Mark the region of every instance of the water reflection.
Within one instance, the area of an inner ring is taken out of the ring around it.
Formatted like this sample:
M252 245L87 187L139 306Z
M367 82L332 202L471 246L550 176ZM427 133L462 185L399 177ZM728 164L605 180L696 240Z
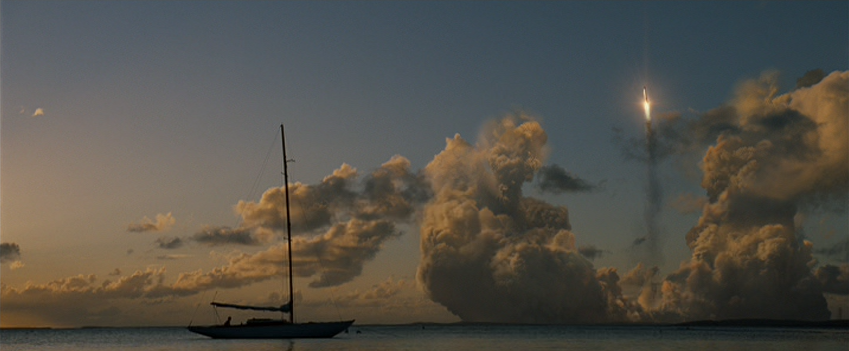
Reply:
M404 326L352 326L350 332L330 339L265 340L214 340L189 332L183 328L116 328L53 330L3 330L0 334L0 343L3 351L34 350L60 350L71 351L94 350L132 350L143 351L166 350L195 351L306 351L367 350L371 351L480 350L502 351L527 350L582 350L605 351L638 350L654 351L669 350L748 350L759 349L782 350L835 350L846 351L849 344L849 330L843 329L717 328L644 327L513 326L469 325L408 325Z

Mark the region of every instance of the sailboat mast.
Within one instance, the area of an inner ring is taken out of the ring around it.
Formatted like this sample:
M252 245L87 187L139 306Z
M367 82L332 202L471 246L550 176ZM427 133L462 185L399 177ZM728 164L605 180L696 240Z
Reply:
M280 124L281 131L282 149L283 157L284 183L287 227L288 259L289 291L290 303L290 322L295 324L294 311L293 279L292 254L291 223L290 216L289 194L288 189L288 173L287 164L288 162L286 154L284 125Z

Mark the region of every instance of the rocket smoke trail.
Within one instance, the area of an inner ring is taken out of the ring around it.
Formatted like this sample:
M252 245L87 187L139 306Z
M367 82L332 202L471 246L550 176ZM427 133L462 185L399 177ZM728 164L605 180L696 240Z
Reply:
M646 205L644 216L646 227L646 236L635 241L635 243L642 243L645 248L646 258L653 264L661 264L663 259L659 246L659 229L658 218L662 207L662 190L660 185L656 168L658 159L656 138L652 128L650 105L646 87L644 85L644 106L646 121L646 144L648 156L647 168Z

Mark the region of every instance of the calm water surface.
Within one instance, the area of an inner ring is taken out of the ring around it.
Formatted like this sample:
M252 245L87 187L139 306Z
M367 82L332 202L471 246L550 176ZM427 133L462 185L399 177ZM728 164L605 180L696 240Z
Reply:
M306 340L215 340L191 333L183 328L122 328L47 330L3 330L0 334L0 347L4 351L27 350L179 350L183 351L218 350L252 350L256 351L277 350L307 351L314 350L480 350L506 351L523 350L588 350L599 351L648 350L652 351L669 350L834 350L849 351L849 330L840 329L725 328L707 327L686 329L682 327L584 327L562 326L477 326L473 325L427 326L409 325L405 326L353 326L347 334L342 334L332 339Z

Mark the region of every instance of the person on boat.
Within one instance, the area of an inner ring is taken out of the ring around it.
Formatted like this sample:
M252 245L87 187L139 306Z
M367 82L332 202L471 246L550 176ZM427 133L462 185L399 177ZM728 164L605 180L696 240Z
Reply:
M223 325L226 326L230 326L231 324L231 316L228 316L227 320L225 321Z

